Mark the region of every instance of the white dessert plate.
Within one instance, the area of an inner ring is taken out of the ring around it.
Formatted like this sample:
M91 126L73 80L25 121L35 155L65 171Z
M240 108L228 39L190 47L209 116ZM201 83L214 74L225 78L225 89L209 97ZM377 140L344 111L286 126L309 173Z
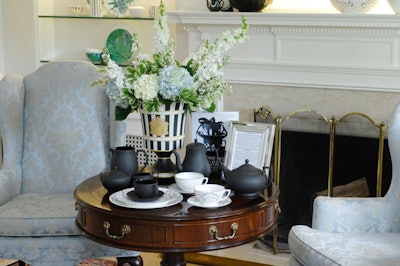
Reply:
M196 196L191 196L193 197L189 197L187 200L188 203L197 207L206 208L216 208L223 207L228 205L232 202L231 198L227 198L221 201L216 204L210 205L204 205L200 202Z
M127 208L142 209L151 209L168 207L179 203L183 200L183 196L179 193L169 189L160 187L158 189L164 193L160 198L154 201L148 202L142 202L134 201L129 197L127 193L134 190L134 188L128 188L114 193L109 196L110 202L118 206Z

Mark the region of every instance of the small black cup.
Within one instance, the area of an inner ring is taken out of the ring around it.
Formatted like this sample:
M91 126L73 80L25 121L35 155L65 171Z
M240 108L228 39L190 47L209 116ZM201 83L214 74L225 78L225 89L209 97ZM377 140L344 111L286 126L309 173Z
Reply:
M138 180L134 181L135 194L140 198L152 198L157 196L158 192L158 184L157 180L151 179L153 180Z

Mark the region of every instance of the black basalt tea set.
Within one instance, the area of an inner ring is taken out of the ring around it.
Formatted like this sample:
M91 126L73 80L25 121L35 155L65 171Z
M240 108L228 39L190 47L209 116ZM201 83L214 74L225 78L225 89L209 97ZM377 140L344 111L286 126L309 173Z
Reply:
M149 201L154 200L162 196L163 192L158 189L158 182L157 173L148 173L143 171L148 163L148 157L146 151L142 150L136 150L132 147L125 146L111 149L112 156L111 161L111 171L100 174L100 178L103 185L110 193L132 187L136 188L127 194L133 201ZM235 169L230 170L221 164L222 171L221 175L225 183L224 185L234 191L235 195L248 197L257 196L268 186L272 183L272 175L267 176L266 171L266 167L259 169L254 167L247 159L244 164ZM206 177L210 176L211 170L210 163L206 154L207 150L204 144L196 142L186 145L186 154L182 163L177 151L173 151L176 157L176 166L178 172L195 172L200 173ZM146 161L145 165L138 171L138 161L137 156L140 151L145 155Z
M152 173L143 172L143 169L148 165L148 156L145 150L141 150L135 151L134 147L122 146L110 149L112 154L111 161L111 170L108 172L100 174L100 178L103 185L108 191L110 193L134 186L135 190L129 192L127 195L136 201L147 201L154 200L162 196L163 192L158 190L158 184L157 180ZM137 156L140 151L145 155L146 161L140 172L138 169L138 161Z

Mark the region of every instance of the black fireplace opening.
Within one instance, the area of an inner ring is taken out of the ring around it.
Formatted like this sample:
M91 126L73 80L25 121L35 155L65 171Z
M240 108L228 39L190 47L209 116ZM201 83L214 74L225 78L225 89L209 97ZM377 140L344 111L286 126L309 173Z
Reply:
M279 201L281 212L278 218L278 242L287 243L289 230L294 225L303 224L311 227L313 203L317 192L327 189L328 180L329 158L329 134L306 132L300 132L283 130L281 139L280 190ZM335 135L335 140L333 178L333 186L344 185L361 178L366 177L369 192L369 196L376 196L376 183L379 139L375 138L354 136ZM385 195L389 187L392 175L391 160L387 141L385 139L382 178L382 195ZM272 233L264 238L270 242Z

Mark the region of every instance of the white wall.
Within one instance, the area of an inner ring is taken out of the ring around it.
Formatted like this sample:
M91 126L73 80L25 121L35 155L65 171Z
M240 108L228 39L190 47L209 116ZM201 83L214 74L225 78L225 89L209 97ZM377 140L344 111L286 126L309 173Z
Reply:
M2 1L0 1L0 79L4 70L4 44L3 27L3 20L2 9L3 11L2 5L3 7Z
M20 74L24 75L32 71L37 65L36 25L35 0L1 0L2 4L1 15L3 22L2 28L3 30L3 74L10 73Z

